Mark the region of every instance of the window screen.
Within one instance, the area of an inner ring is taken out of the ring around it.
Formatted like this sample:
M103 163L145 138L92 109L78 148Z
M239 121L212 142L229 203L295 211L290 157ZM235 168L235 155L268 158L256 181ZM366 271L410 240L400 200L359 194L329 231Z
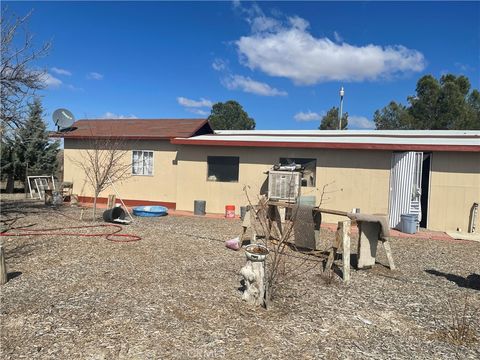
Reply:
M135 150L133 151L132 164L132 175L153 175L153 151L149 151Z
M229 182L237 182L239 177L239 157L219 156L207 156L208 167L208 171L207 178L208 181Z
M300 158L280 158L280 165L288 165L293 163L298 164L304 167L304 171L301 183L302 183L302 186L312 187L316 187L316 159Z

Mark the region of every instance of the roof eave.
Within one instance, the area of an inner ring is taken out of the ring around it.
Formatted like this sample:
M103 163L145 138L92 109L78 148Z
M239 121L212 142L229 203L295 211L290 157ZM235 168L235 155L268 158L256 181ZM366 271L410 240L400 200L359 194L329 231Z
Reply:
M64 135L60 133L52 133L48 135L51 138L58 138L78 140L106 140L110 139L131 140L170 140L176 137L146 136L80 136Z
M301 148L331 149L350 150L379 150L402 151L429 151L474 152L480 152L480 145L444 145L426 144L422 145L416 144L392 144L370 143L343 143L321 142L297 142L261 141L221 140L206 140L182 138L175 138L171 140L171 144L184 145L209 146L226 146L249 147L262 147Z

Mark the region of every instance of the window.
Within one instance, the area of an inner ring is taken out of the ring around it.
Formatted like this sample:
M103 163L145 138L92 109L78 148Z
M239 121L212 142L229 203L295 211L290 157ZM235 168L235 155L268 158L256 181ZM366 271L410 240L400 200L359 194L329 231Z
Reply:
M208 167L208 171L207 178L208 181L229 182L237 182L239 177L239 157L221 156L207 156Z
M280 164L283 165L297 164L302 166L304 169L301 183L303 187L316 187L316 159L300 158L280 158Z
M132 175L153 175L153 151L134 150L132 160Z

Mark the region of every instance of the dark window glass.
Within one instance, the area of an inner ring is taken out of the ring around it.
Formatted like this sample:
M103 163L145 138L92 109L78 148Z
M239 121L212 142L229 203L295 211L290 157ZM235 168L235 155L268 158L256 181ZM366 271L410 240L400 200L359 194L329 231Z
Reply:
M219 156L207 156L208 166L207 181L230 182L237 182L239 177L239 157Z
M302 182L302 186L315 187L316 185L316 159L300 158L280 158L280 164L283 165L298 164L305 168L304 169L301 184Z

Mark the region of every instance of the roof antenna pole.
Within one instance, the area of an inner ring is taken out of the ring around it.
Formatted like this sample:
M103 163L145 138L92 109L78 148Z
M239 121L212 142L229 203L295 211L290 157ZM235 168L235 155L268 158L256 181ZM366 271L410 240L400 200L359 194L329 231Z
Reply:
M338 130L342 130L342 122L343 108L343 104L344 90L343 86L342 86L339 93L340 95L340 102L339 119L339 126Z

